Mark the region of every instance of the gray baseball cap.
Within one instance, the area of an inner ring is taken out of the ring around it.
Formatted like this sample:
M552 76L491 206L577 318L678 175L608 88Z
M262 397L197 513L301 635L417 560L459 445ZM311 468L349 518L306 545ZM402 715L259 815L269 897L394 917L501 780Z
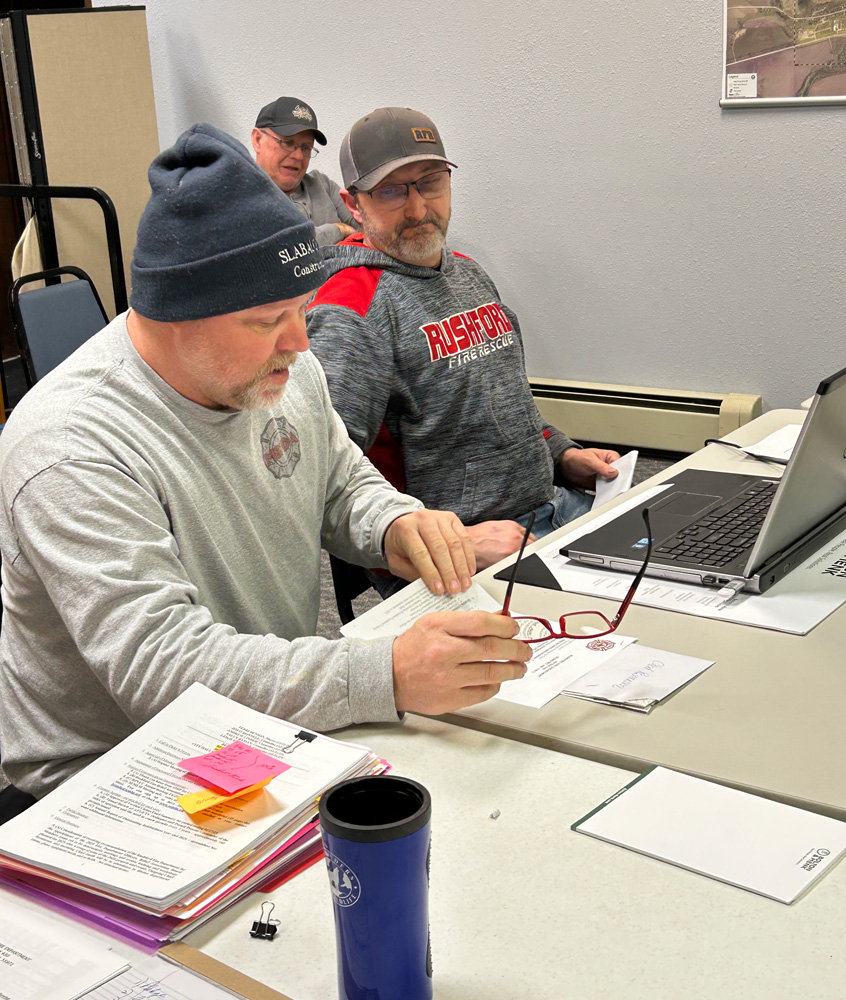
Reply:
M432 120L422 113L406 108L389 107L377 109L357 121L342 142L340 150L340 164L345 187L349 190L369 191L394 170L406 164L426 160L442 161L452 166L457 166L447 159L439 133Z
M255 128L270 128L279 136L292 136L302 131L313 130L315 137L315 141L321 145L327 145L326 137L318 128L316 116L312 108L303 101L296 98L283 96L262 108L257 117Z

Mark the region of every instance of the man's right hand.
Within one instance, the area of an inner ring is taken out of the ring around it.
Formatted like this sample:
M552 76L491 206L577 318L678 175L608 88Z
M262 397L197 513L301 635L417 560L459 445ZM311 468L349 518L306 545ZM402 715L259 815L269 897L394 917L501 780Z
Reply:
M433 715L449 712L487 700L498 692L502 682L522 677L526 671L525 663L532 655L532 647L512 637L518 632L517 623L509 617L482 611L435 612L423 616L407 631L396 638L393 645L393 669L395 702L397 710Z
M476 560L477 571L489 567L519 549L526 529L514 520L492 520L465 527L473 543ZM529 535L529 543L536 540L535 535Z

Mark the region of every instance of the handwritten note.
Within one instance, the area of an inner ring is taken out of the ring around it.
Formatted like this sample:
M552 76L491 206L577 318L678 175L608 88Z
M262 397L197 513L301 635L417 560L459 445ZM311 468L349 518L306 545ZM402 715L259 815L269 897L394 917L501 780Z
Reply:
M138 956L126 972L84 995L80 1000L228 1000L232 999L231 993L196 976L187 970L175 967L160 958Z
M290 766L240 741L235 741L222 748L200 756L183 759L178 765L194 776L230 794L244 791L251 786L272 778L286 771Z
M273 777L268 777L262 781L230 794L225 794L217 792L212 789L205 789L177 797L177 801L186 813L192 815L219 805L245 796L264 787L271 781Z
M627 647L567 686L564 693L575 697L644 712L648 712L657 704L712 665L714 661L652 648L638 644Z

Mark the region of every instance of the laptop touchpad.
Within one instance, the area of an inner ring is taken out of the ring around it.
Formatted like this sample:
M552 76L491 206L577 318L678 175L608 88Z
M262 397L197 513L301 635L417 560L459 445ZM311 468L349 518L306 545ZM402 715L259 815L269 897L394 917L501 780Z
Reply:
M659 503L651 507L651 512L655 513L659 511L663 514L669 514L691 518L695 518L710 506L724 499L720 496L706 495L694 493L676 493L667 498L663 503Z

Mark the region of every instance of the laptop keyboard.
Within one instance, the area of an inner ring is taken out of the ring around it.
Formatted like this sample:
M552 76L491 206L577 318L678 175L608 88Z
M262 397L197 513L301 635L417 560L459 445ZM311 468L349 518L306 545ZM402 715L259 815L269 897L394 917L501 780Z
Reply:
M721 508L681 529L674 535L665 540L654 551L664 560L718 566L725 566L753 546L771 503L778 484L774 482L765 482L757 484L733 499L731 507Z

